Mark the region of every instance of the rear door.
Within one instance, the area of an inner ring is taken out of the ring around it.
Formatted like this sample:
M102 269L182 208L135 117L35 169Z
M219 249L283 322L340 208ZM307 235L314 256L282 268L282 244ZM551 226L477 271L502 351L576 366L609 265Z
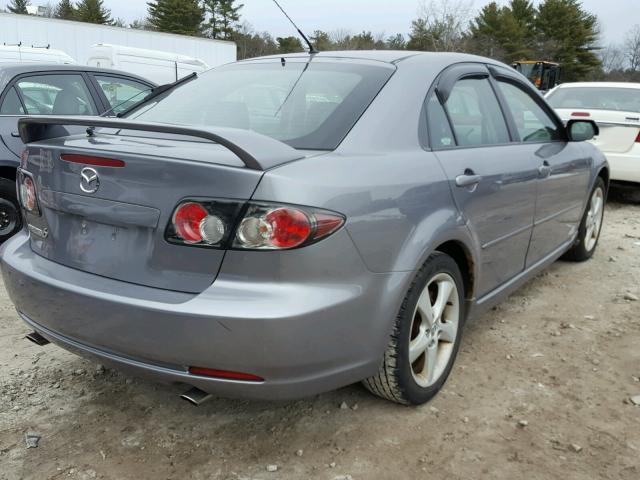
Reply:
M522 154L520 146L511 142L511 133L491 84L487 68L483 65L468 64L453 67L443 73L427 106L430 143L447 174L456 203L481 251L478 296L484 295L523 271L533 222L536 194L536 164L531 156Z
M492 68L497 91L515 127L515 134L518 142L520 154L528 157L535 165L538 176L534 228L526 263L527 267L531 266L559 248L575 235L580 221L589 183L591 161L577 142L567 142L564 127L538 93L508 69Z

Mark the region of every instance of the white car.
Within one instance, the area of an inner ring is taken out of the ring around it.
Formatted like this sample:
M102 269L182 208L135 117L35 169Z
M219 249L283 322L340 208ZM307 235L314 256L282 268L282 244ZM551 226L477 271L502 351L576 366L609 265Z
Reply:
M587 82L562 84L549 92L545 97L564 122L573 119L592 119L599 125L600 133L592 141L606 156L610 164L612 180L640 183L640 83Z

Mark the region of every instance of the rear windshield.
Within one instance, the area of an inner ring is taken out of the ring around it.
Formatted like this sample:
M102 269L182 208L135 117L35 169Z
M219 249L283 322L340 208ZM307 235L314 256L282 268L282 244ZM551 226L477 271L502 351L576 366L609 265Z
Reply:
M202 74L196 79L168 93L158 101L132 113L129 117L137 120L180 125L249 129L284 142L295 148L329 150L336 148L368 106L394 71L393 66L364 64L349 62L303 61L279 60L262 63L239 63L217 68Z
M571 88L559 88L550 94L547 99L553 108L566 109L582 109L605 110L640 112L640 89L628 88L586 87L575 87Z

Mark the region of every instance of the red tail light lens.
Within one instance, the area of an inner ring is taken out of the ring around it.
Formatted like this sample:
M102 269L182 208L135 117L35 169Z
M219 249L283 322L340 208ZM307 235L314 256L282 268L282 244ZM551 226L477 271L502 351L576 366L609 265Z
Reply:
M573 112L571 115L574 117L590 117L590 113L588 112Z
M19 187L20 199L22 206L29 212L38 215L40 214L35 185L33 179L29 176L21 173L19 176Z
M637 136L635 141L636 143L640 143L640 131Z
M201 222L207 217L207 212L203 206L197 203L190 202L183 204L174 212L173 223L175 227L177 235L185 241L189 243L198 243L203 241L203 237L200 231Z

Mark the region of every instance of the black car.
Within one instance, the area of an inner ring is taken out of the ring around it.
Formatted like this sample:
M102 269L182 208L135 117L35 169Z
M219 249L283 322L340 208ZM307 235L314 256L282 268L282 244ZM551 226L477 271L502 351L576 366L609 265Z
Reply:
M32 64L0 64L0 244L21 228L15 185L16 172L24 146L18 134L17 123L18 118L33 115L115 115L125 110L148 94L155 84L143 78L117 71L76 65Z

